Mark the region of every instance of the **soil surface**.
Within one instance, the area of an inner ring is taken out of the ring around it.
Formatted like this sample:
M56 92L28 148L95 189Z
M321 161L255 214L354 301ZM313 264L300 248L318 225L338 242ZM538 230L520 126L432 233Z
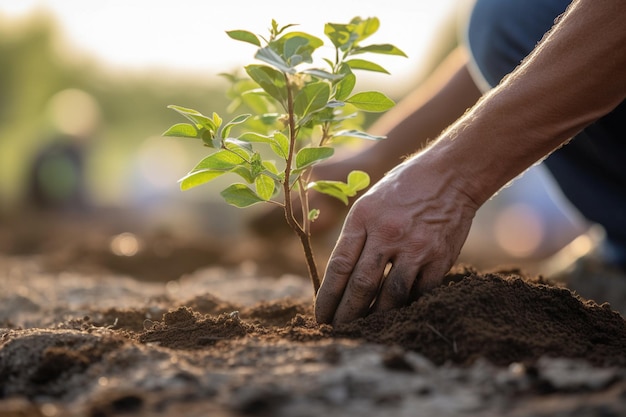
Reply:
M137 230L125 235L130 249L116 250L117 230L92 224L90 229L75 221L40 224L29 236L20 222L5 223L0 236L0 387L0 417L35 416L277 416L418 416L618 416L626 414L626 321L618 311L623 307L584 299L575 292L514 268L483 270L460 264L447 275L445 284L406 307L382 314L374 314L344 326L317 325L312 316L312 291L307 280L297 273L270 273L255 251L219 253L220 244L186 240L167 235L154 236ZM53 241L60 231L65 239Z

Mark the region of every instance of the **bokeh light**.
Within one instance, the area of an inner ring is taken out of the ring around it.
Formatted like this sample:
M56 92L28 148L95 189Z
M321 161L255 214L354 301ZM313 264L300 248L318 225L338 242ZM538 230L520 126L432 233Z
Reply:
M497 243L509 254L514 257L521 258L530 256L537 251L541 244L545 233L541 213L531 206L523 203L516 203L502 209L497 215L494 225L494 233Z

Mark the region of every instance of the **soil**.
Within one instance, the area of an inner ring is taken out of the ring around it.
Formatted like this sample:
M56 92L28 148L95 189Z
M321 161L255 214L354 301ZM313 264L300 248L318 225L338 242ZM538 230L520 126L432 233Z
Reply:
M204 241L132 230L138 251L124 255L113 253L111 244L120 231L118 223L53 219L27 220L4 222L0 236L0 365L0 417L35 416L280 416L415 416L618 416L626 414L626 322L619 306L584 299L578 293L515 268L482 269L459 264L447 275L445 284L406 307L382 314L374 314L344 326L319 325L313 320L311 286L298 272L285 252L265 254L242 241L238 251L225 251L224 238ZM286 261L280 265L265 266L266 259Z

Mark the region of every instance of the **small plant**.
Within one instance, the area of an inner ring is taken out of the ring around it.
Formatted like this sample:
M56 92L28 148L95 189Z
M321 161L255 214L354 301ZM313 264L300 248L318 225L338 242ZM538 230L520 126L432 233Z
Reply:
M374 91L352 93L356 83L355 69L387 73L384 68L374 62L354 57L369 53L406 56L401 50L390 44L361 45L363 41L377 31L380 23L377 18L362 19L357 17L347 24L326 23L324 31L334 47L334 58L324 58L324 68L314 66L313 55L323 44L322 40L307 33L287 30L296 25L279 26L273 19L268 39L244 30L227 31L229 37L258 47L255 58L262 62L245 66L246 78L223 73L232 83L229 93L232 102L229 108L231 112L245 105L255 114L240 114L226 123L214 112L210 118L195 110L173 105L168 106L192 122L175 124L162 135L200 139L203 145L216 150L200 161L180 182L181 189L186 190L205 183L227 173L236 174L246 182L230 184L220 193L227 202L237 207L246 207L264 201L284 208L286 221L300 239L306 259L309 275L316 293L321 285L310 241L310 225L320 214L318 209L309 206L309 191L314 190L337 198L348 205L348 199L369 185L369 177L364 171L352 171L345 181L311 181L311 168L334 155L334 147L350 138L377 140L385 138L364 133L355 122L359 111L382 112L392 107L395 103L382 93ZM264 157L271 149L271 158Z

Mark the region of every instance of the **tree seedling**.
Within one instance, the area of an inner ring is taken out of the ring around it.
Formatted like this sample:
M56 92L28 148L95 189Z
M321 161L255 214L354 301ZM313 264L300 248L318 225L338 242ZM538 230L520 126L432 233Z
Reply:
M322 40L307 33L291 30L295 25L280 26L272 19L268 38L243 30L227 31L229 38L251 44L258 48L254 56L258 62L244 67L247 77L241 77L235 74L224 74L231 82L229 111L233 112L244 106L253 112L239 115L226 122L215 112L209 117L195 110L174 105L168 106L191 122L172 125L163 135L199 139L204 146L214 150L179 181L182 191L206 183L229 172L239 177L245 182L229 184L220 194L227 202L237 207L245 207L264 202L277 205L284 209L286 221L298 236L303 248L310 278L316 294L321 284L310 240L311 223L320 215L319 210L309 205L309 192L313 190L335 197L347 205L350 197L369 186L369 174L358 170L350 172L345 181L311 180L312 167L333 156L334 148L352 138L379 140L385 138L365 133L356 122L359 111L384 112L396 104L380 91L353 92L356 82L355 70L361 70L388 73L382 66L361 57L365 54L407 55L391 44L361 44L378 30L380 23L376 17L364 19L356 17L346 24L327 23L323 31L334 47L334 57L323 59L323 67L314 62L313 55L324 44Z

